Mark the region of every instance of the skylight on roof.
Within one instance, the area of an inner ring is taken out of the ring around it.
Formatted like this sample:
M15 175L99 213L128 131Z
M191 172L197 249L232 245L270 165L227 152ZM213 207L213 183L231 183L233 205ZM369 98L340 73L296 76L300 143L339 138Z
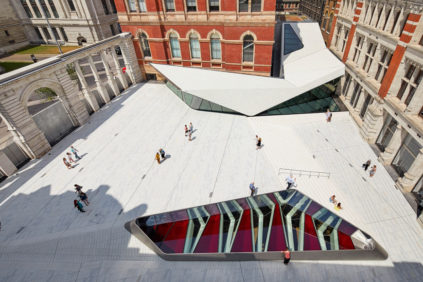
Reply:
M304 47L304 46L300 39L295 32L292 27L288 24L284 24L284 41L284 55L286 55L293 52L298 50Z

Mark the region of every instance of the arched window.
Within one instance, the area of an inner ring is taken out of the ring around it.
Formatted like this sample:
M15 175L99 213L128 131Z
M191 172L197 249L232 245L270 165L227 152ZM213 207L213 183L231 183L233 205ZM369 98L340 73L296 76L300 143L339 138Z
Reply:
M254 39L252 35L245 35L243 39L243 62L253 62L254 58Z
M333 16L334 14L333 13L330 15L329 22L327 29L326 29L329 34L331 31L332 24L333 20Z
M144 57L151 57L151 53L149 43L147 37L145 33L141 33L139 37L140 42Z
M169 37L170 39L170 45L173 59L174 58L181 58L181 53L180 46L179 42L178 37L175 33L171 33Z
M193 59L197 59L201 58L201 51L200 46L199 39L197 35L193 33L191 33L189 37L190 44L191 58Z
M211 46L211 58L216 60L220 60L221 58L221 47L220 38L218 34L214 33L215 34L212 34L210 38Z

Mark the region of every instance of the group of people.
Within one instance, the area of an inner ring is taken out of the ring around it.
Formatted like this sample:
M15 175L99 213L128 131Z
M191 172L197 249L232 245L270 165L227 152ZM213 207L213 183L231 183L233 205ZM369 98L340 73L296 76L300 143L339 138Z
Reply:
M342 208L341 203L337 201L336 197L337 196L333 195L329 198L329 202L333 204L334 204L334 208L337 210L341 210Z
M188 135L188 140L191 141L192 141L193 125L191 121L189 124L189 128L185 123L184 131L185 129L185 137L187 137Z
M161 147L158 152L156 152L155 158L158 163L159 164L166 159L166 155L164 150Z
M81 159L81 158L78 154L79 151L75 148L72 146L71 145L70 150L73 153L71 154L70 152L66 152L66 157L63 158L63 162L68 169L72 169L73 167L72 163L77 163L75 162ZM76 160L76 161L72 158L72 154L73 154Z
M368 171L367 170L371 164L371 160L368 160L368 161L362 164L362 169L363 167L364 171ZM375 175L376 169L376 165L373 165L370 170L369 172L369 176L372 177Z
M81 201L87 206L89 205L88 197L87 194L82 191L82 189L83 187L77 184L74 185L76 191L75 192L78 196ZM82 204L78 199L74 199L74 207L78 209L81 213L85 212L85 211Z

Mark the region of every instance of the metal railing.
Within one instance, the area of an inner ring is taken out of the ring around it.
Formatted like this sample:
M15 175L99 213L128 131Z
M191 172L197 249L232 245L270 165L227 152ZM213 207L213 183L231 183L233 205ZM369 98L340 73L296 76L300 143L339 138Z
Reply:
M308 170L303 170L284 168L279 168L278 175L285 174L289 174L301 176L318 177L325 177L329 178L330 177L330 173L328 172L312 171Z

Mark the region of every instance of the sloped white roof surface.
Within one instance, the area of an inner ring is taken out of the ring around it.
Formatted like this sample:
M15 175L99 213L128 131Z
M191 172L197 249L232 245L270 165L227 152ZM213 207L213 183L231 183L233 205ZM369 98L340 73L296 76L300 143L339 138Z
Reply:
M196 96L210 101L249 116L253 116L338 77L342 76L345 70L344 66L325 46L317 23L290 23L304 44L303 48L283 57L285 74L285 79L242 74L200 69L158 64L150 64L168 79L183 91Z

